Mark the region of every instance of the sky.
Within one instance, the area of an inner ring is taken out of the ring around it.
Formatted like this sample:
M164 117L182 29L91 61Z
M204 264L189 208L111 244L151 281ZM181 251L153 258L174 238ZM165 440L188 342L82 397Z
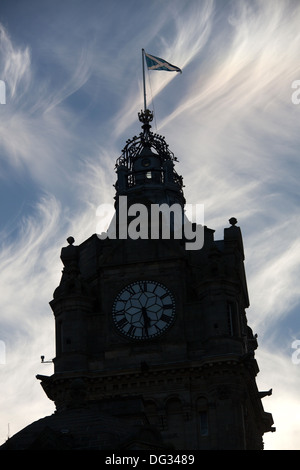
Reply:
M300 249L299 188L300 108L293 85L300 77L300 2L296 0L0 0L0 79L5 85L5 103L0 104L0 284L1 301L0 324L0 443L30 423L53 412L53 403L47 398L35 376L53 374L53 363L40 363L41 354L49 361L55 356L54 319L49 304L61 277L60 251L71 235L79 245L101 226L106 230L109 217L97 218L97 207L102 204L113 204L115 176L114 166L127 140L141 131L137 113L143 108L142 50L163 58L182 69L182 73L146 71L147 105L154 112L153 131L163 135L178 159L176 171L183 176L185 197L188 204L204 204L204 223L215 231L215 240L221 239L231 217L236 217L243 235L250 306L247 310L248 324L258 336L256 356L260 370L257 379L259 390L273 390L273 394L263 399L264 410L273 414L276 432L264 435L265 450L300 450L300 294Z

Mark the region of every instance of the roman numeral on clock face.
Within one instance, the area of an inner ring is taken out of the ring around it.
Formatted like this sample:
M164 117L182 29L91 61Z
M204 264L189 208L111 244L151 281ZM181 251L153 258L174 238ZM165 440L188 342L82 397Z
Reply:
M161 297L160 295L160 299L162 300L170 295L168 293L164 293Z
M163 307L163 309L172 309L173 307L173 305L171 304L164 304Z
M160 318L160 320L161 320L167 323L170 322L170 321L172 317L167 315L163 313Z
M136 327L134 326L132 324L127 332L127 334L131 336L132 334L134 337L135 330L136 332Z
M117 321L117 326L120 328L122 328L128 323L126 318L124 316L122 319Z
M129 286L125 289L131 294L129 295L134 295L135 293L135 292L132 286Z

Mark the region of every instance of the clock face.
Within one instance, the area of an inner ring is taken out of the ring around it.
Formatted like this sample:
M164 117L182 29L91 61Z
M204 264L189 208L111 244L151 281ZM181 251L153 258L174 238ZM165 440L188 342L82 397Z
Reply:
M162 284L154 281L138 281L128 285L119 293L114 302L113 309L113 320L115 325L119 332L128 337L135 340L143 340L157 337L164 333L173 323L175 316L175 303L174 298L170 291Z

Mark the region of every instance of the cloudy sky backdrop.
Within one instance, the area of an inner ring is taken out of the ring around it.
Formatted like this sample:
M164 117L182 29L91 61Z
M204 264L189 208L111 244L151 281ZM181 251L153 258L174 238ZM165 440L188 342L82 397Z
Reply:
M243 233L250 304L247 314L249 324L258 336L259 348L256 355L260 369L257 380L261 390L273 389L273 395L263 400L265 410L273 413L277 432L265 436L265 449L300 449L300 365L293 358L300 359L292 345L300 336L300 298L299 294L300 264L299 180L300 106L292 102L293 82L300 79L300 4L296 0L0 0L0 79L6 83L6 104L0 104L0 190L1 200L0 241L0 341L5 350L0 359L0 443L31 422L52 412L54 408L42 390L35 374L52 375L53 364L39 364L42 353L48 360L55 356L53 314L48 304L61 276L60 250L71 234L78 245L95 232L100 223L107 229L107 220L97 220L96 209L100 204L113 202L115 177L114 165L127 139L141 132L137 114L143 106L141 48L182 68L183 74L149 71L146 75L148 107L155 110L154 131L163 134L178 159L177 172L183 176L187 203L204 203L206 225L215 230L215 238L220 240L231 216L236 217Z

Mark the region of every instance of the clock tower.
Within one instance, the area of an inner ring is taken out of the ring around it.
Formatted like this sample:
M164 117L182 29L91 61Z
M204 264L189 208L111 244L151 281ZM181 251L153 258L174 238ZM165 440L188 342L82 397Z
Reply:
M9 448L114 449L159 449L180 450L225 449L236 450L263 449L263 433L274 430L272 416L264 411L261 399L272 392L258 392L255 378L259 370L254 354L258 341L248 324L245 311L249 305L245 273L242 235L236 219L231 218L222 240L214 240L214 231L197 223L191 223L186 219L182 177L175 171L176 159L163 137L151 131L152 113L147 109L139 115L143 131L127 142L116 164L115 215L107 232L93 235L78 246L72 236L61 252L63 267L61 280L50 303L55 318L56 350L53 376L37 376L46 394L55 403L56 412L26 428L8 441Z

